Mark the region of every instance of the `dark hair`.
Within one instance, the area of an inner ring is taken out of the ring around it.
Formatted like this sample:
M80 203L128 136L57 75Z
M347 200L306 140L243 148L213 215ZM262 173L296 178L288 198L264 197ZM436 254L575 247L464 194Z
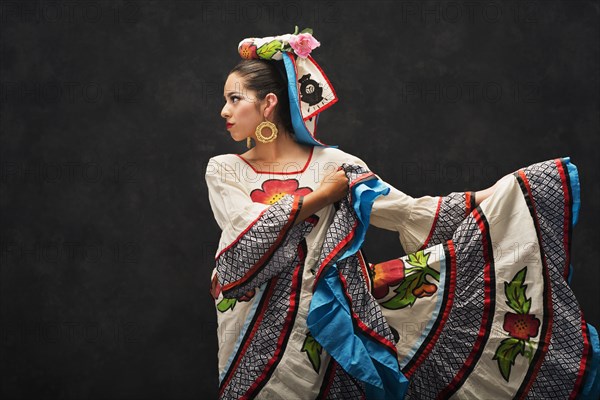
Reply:
M273 61L258 59L247 60L243 59L231 70L229 74L235 73L245 79L245 87L250 90L255 91L259 100L264 100L268 93L273 93L277 96L278 102L274 112L276 122L280 123L289 133L294 134L289 105L289 101L287 83L285 68L282 61Z

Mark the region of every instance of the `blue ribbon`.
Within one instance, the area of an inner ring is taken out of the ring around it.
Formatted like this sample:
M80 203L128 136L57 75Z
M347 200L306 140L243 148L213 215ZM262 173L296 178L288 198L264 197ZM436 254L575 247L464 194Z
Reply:
M357 379L365 383L367 399L404 399L408 386L408 379L401 373L397 357L383 345L355 329L352 319L351 309L345 296L343 286L339 278L337 266L333 263L316 284L307 318L307 325L313 336L340 365L344 370ZM358 218L358 224L351 244L339 259L343 259L356 253L362 245L369 225L371 211L374 200L381 195L387 195L391 189L379 179L370 179L354 185L352 189L353 208Z

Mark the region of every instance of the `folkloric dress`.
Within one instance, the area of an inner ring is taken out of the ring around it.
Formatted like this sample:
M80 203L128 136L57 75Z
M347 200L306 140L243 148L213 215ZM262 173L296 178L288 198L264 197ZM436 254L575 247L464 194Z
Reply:
M286 164L283 172L274 164L271 171L258 171L237 154L224 154L210 158L205 174L212 211L222 232L211 277L211 293L215 301L218 324L219 398L300 399L429 398L597 398L600 378L596 379L600 352L596 330L586 323L569 283L572 270L570 259L571 231L577 220L579 208L579 182L576 168L567 156L527 166L501 178L494 194L475 207L473 192L454 192L444 196L411 197L379 178L361 159L336 148L314 146L305 165ZM324 176L342 167L350 180L349 196L297 223L304 196L318 189ZM397 232L406 256L374 263L368 262L360 248L369 225Z

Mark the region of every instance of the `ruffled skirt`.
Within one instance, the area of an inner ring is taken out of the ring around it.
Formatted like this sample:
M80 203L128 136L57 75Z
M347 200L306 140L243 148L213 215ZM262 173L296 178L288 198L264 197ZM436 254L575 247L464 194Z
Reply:
M401 370L409 382L406 398L424 399L445 398L503 399L514 398L598 398L600 392L597 374L600 351L596 329L587 323L569 283L572 270L570 255L572 227L577 223L579 208L579 181L576 167L566 157L530 165L502 178L495 193L470 212L446 242L434 244L401 258L370 265L374 285L372 290L396 338Z

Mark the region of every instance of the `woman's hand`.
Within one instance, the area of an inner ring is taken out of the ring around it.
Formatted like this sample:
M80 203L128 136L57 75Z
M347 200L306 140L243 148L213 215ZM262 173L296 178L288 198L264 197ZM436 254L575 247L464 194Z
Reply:
M303 221L308 217L319 210L342 199L347 195L349 188L349 182L343 169L339 169L325 176L320 186L314 191L304 196L302 206L294 224L295 225Z
M339 201L347 195L349 188L349 181L344 170L340 167L335 171L330 173L324 177L322 182L317 191L321 192L326 197L329 204Z

